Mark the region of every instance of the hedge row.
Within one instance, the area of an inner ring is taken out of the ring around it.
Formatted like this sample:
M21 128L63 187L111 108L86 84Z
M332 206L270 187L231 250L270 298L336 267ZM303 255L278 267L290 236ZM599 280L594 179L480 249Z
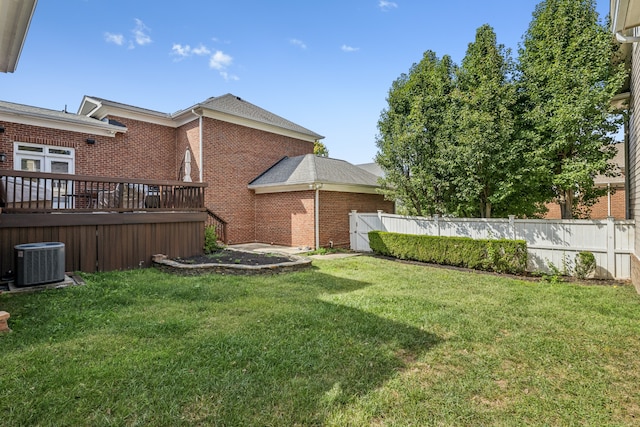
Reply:
M375 231L369 233L369 244L372 250L376 253L397 258L490 271L518 274L525 272L527 264L527 249L525 240L489 239L475 239L463 237L451 237L412 235Z

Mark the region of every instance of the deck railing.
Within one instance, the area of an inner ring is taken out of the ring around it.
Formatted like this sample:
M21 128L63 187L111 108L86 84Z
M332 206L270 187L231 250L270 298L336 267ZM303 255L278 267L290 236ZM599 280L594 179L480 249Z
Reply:
M225 244L227 243L227 222L209 209L207 209L207 219L204 226L214 226L218 241L219 241Z
M205 183L114 178L6 170L0 170L0 205L2 212L11 213L81 212L199 211L205 211L204 200Z

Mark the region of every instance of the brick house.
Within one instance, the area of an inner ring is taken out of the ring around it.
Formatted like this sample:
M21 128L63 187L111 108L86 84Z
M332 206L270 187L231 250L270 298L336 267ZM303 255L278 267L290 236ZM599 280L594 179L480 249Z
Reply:
M227 222L227 243L261 242L310 247L349 244L348 213L351 209L393 211L393 205L375 192L375 176L362 171L365 177L353 174L354 165L333 159L321 159L319 163L331 165L331 173L343 177L342 182L332 182L327 175L317 175L305 190L269 192L255 183L256 178L270 176L267 172L279 168L284 158L303 158L305 166L313 163L313 146L322 136L233 95L228 94L208 99L191 107L169 114L89 96L85 96L76 114L0 101L0 153L5 153L5 161L0 164L0 168L111 177L162 180L181 180L207 183L205 206ZM321 197L316 197L316 187L322 188Z
M640 7L638 1L625 0L611 0L610 7L611 28L621 46L621 50L629 71L629 78L620 94L614 100L625 106L628 111L628 118L625 124L625 146L628 156L626 161L628 180L628 207L629 217L637 222L640 220L640 153L639 149L640 137L640 118L638 113L640 106L640 99L637 95L640 82ZM640 233L636 232L634 242L635 249L631 255L631 277L636 289L640 294Z
M588 219L605 219L609 216L620 220L627 219L627 206L625 152L624 143L616 143L617 149L616 155L611 161L614 165L615 176L609 176L599 175L594 178L594 183L597 188L606 189L608 193L600 198L588 209ZM545 219L561 219L560 206L556 203L549 203L545 206L549 209L545 215Z
M313 242L315 237L315 247L324 246L348 247L350 243L348 214L352 210L371 212L378 210L393 212L394 206L392 202L386 201L375 191L378 187L376 176L345 161L307 154L290 158L285 157L251 182L248 187L256 193L256 220L260 225L257 230L257 239L261 241L293 246L312 246L307 242ZM279 215L283 202L291 216Z

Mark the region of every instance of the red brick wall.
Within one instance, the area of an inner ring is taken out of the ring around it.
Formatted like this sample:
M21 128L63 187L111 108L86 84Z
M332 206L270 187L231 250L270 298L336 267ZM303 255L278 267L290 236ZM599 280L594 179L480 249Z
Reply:
M611 215L616 219L625 219L626 212L625 211L625 205L626 201L624 189L617 189L611 196ZM591 208L591 212L589 216L590 219L606 219L608 215L608 200L607 196L602 196ZM559 205L556 202L547 204L548 211L544 218L549 219L560 219L561 217Z
M261 194L255 196L255 207L256 241L261 242L288 246L313 248L315 244L314 213L315 191L301 191L297 192Z
M94 145L89 147L90 161L96 171L89 175L95 175L126 178L134 178L164 180L178 180L179 166L180 164L176 154L176 130L170 127L117 117L111 117L127 126L128 130L124 135L120 134L115 139L97 137ZM77 174L85 174L78 171Z
M200 137L199 132L199 120L196 118L195 120L177 129L177 163L178 170L184 167L183 163L186 150L189 149L191 152L191 178L193 182L199 182L199 175L200 171L199 164L199 141ZM184 170L180 175L180 181L184 176Z
M320 191L320 236L319 243L321 247L328 247L332 240L334 247L349 247L350 243L349 224L349 213L352 209L361 212L375 212L382 209L385 213L394 213L394 202L386 201L382 195L339 192L329 191Z
M85 141L88 138L94 138L98 141L109 140L113 140L112 138L102 137L96 137L90 134L51 129L42 127L5 122L0 121L0 126L5 127L5 132L0 134L0 152L7 154L7 162L0 163L0 168L10 170L14 169L13 158L13 150L14 142L20 142L47 145L71 148L75 149L76 157L76 174L89 174L84 171L96 169L89 166L90 156L90 151L88 145Z
M208 208L228 222L227 236L230 243L254 242L256 238L255 216L256 212L255 194L246 187L256 177L285 156L293 157L313 152L313 143L208 118L204 118L204 162L203 166L204 181L208 183L205 202Z
M124 123L129 129L126 134L117 134L114 138L76 132L12 123L0 122L6 131L0 135L0 151L7 153L9 161L0 165L4 169L13 169L13 141L65 147L75 148L75 173L79 175L170 180L177 179L175 147L175 129L121 118L116 118L119 122ZM86 138L95 139L95 144L86 144Z

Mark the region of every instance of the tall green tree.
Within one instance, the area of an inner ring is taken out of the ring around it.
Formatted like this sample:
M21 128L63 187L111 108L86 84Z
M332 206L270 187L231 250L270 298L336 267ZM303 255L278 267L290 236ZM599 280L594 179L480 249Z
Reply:
M475 41L469 44L465 56L457 73L457 85L454 95L456 113L454 153L456 168L452 178L455 188L455 197L451 209L461 216L489 218L493 216L522 215L533 215L536 210L536 204L531 198L530 184L532 175L523 159L528 150L523 140L517 137L515 112L516 100L516 87L512 79L514 65L507 50L497 43L497 37L492 27L485 24L477 29Z
M580 206L590 206L601 193L594 185L594 176L611 172L609 161L614 155L611 133L617 130L618 123L613 119L609 102L621 85L624 78L622 66L611 63L616 49L608 29L599 22L594 0L546 0L537 5L519 53L519 77L524 105L524 126L529 129L537 160L541 162L546 173L542 184L548 190L547 200L555 199L560 205L562 218L572 218Z
M439 59L433 51L426 51L419 63L413 64L408 74L404 74L394 81L387 97L388 107L382 113L378 123L379 134L376 143L379 150L375 159L385 172L385 176L381 181L382 191L388 199L398 201L408 214L422 215L442 213L446 210L446 201L450 183L448 177L450 168L447 164L451 160L444 154L448 148L447 137L450 133L447 125L450 114L450 95L454 86L453 78L455 66L448 55Z

